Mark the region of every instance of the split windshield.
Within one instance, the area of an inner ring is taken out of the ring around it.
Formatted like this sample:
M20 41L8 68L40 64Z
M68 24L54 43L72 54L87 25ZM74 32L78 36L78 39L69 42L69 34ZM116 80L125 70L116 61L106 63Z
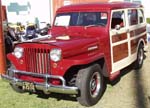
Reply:
M63 13L57 14L57 15L54 22L54 26L84 26L95 25L99 25L104 26L108 23L107 22L108 17L106 12L76 12L72 13Z

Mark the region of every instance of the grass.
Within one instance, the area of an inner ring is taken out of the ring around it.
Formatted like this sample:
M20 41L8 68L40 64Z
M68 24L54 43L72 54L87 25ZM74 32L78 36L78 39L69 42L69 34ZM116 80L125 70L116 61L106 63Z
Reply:
M33 93L18 93L13 90L10 86L9 83L5 82L1 79L0 80L0 108L87 108L83 106L82 106L77 102L75 97L73 96L58 94L54 94L54 93L49 95L45 95L41 93L37 94ZM108 91L110 91L112 90L112 86L109 85L107 88L108 88Z
M81 107L77 101L75 101L75 98L67 95L53 94L47 95L43 95L39 94L41 95L36 94L24 93L23 94L17 93L14 91L12 89L8 83L3 81L0 78L0 108L77 108Z
M76 99L76 97L71 95L57 94L53 93L49 95L45 95L42 93L28 93L30 92L22 93L18 93L12 89L9 83L4 81L0 78L0 108L87 108L84 106L80 105ZM107 89L110 93L111 92L113 87L111 85L107 85ZM91 107L87 107L90 108L97 108L97 106L93 106Z
M150 23L150 18L147 18L146 21L149 25Z

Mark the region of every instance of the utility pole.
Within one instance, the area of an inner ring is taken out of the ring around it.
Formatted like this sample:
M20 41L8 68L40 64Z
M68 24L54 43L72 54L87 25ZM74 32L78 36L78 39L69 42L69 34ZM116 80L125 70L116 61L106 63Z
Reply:
M49 6L50 4L49 8L50 7L49 11L50 9L50 23L52 27L52 25L54 14L53 3L54 1L53 0L49 0Z
M6 62L5 49L4 39L3 32L3 27L2 14L2 6L1 2L2 4L1 0L0 1L0 75L3 74L5 74L6 70Z

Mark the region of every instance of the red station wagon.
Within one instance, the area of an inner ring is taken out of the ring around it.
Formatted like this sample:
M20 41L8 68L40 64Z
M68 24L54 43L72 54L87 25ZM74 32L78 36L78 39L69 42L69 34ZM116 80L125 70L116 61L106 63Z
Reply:
M7 74L2 76L2 78L10 82L11 85L14 90L21 93L25 91L30 91L35 92L36 90L40 90L47 94L52 92L59 93L76 95L77 99L82 105L87 106L91 106L97 103L102 95L104 88L105 84L104 82L106 77L112 81L120 74L120 70L124 68L133 63L134 63L135 69L138 69L142 67L144 56L144 47L146 43L146 26L143 9L142 5L124 2L113 2L111 3L102 3L82 4L70 5L62 7L57 10L53 25L49 32L53 37L41 40L37 40L33 42L20 43L16 45L13 52L7 55L8 59L11 61L12 65L8 70Z

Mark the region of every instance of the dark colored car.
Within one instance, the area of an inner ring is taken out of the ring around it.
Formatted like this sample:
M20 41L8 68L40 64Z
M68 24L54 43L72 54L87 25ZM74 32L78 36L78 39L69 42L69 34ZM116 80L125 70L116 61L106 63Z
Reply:
M26 35L24 36L28 39L32 39L37 37L36 32L36 27L33 25L29 26L28 26L26 30Z

